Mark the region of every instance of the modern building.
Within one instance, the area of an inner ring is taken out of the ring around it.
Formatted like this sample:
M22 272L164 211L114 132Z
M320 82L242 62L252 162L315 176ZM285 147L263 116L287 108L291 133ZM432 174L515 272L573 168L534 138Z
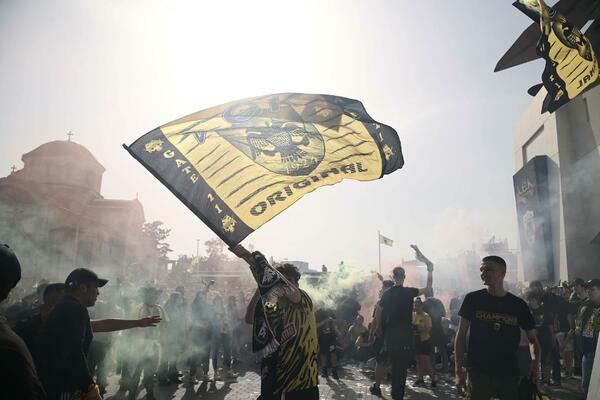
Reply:
M145 221L143 206L138 200L105 199L101 194L102 176L105 169L87 148L69 140L47 142L22 156L24 167L0 179L0 240L14 248L24 266L24 278L38 279L63 280L69 271L78 266L88 267L115 276L129 269L152 265L152 260L156 254L152 243L142 234L142 227Z
M546 92L542 89L525 110L517 122L515 132L515 171L514 180L520 238L520 264L522 276L526 281L537 279L549 282L561 280L571 280L577 277L588 278L600 276L600 244L598 238L600 231L600 86L581 95L551 114L540 112Z

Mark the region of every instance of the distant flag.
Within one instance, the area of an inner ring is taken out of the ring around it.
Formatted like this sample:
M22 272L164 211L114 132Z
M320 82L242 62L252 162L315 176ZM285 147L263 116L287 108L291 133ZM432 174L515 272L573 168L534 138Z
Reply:
M289 207L303 196L319 187L338 183L345 179L376 180L401 168L404 163L399 139L395 129L371 119L360 101L337 96L315 94L285 93L240 100L198 112L161 126L141 137L125 149L168 188L214 232L230 246L234 246L259 227Z
M379 240L380 244L383 244L392 247L393 245L393 240L388 238L381 234L379 234Z

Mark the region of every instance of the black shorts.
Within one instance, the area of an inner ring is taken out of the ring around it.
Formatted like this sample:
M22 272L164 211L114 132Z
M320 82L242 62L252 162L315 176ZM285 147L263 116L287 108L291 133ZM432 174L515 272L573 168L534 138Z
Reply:
M318 337L319 349L319 354L329 354L335 352L336 346L336 339L335 335L323 335Z
M316 386L311 388L289 392L281 395L281 399L290 400L319 400L319 393L318 386Z
M427 339L429 340L423 341L417 340L416 343L416 354L419 355L431 355L431 339Z
M375 358L378 363L385 363L389 362L389 357L387 352L385 348L385 339L381 336L376 336L373 343L372 347L372 351Z

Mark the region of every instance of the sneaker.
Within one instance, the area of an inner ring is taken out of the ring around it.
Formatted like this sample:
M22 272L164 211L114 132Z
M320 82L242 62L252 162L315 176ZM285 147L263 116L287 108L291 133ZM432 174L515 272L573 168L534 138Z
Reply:
M556 387L562 387L561 382L553 380L551 380L549 384L549 386Z
M380 397L382 396L382 393L380 387L373 384L369 389L370 393L373 395Z

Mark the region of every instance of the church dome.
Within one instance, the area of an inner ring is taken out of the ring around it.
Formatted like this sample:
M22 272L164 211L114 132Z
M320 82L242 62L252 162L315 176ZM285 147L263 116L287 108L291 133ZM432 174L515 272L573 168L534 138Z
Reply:
M100 193L102 177L105 169L96 159L88 149L81 145L72 141L58 140L46 143L27 153L23 154L22 159L24 166L23 170L17 173L20 178L40 183L65 185L90 190L96 193Z
M50 142L41 145L35 149L27 153L23 154L22 159L24 163L36 158L72 158L77 159L80 161L85 161L91 165L95 165L104 171L104 167L100 164L88 149L81 145L71 141L58 140Z

